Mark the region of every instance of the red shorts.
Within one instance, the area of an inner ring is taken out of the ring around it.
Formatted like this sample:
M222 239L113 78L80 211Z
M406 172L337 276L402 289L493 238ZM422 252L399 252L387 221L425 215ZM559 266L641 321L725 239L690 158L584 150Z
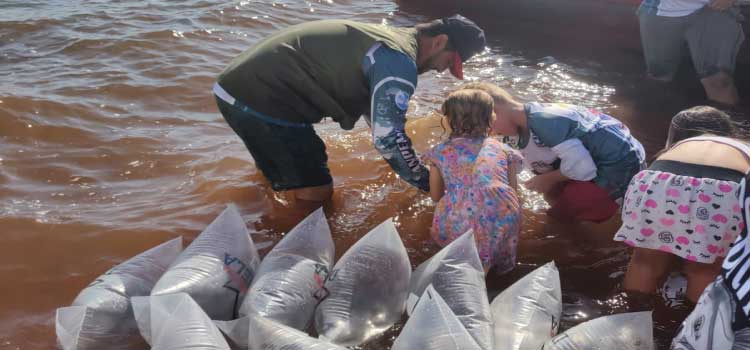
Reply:
M549 216L557 220L567 222L573 222L588 221L599 223L606 221L616 214L619 206L608 194L609 193L591 181L576 181L572 180L566 182L550 194L551 207L547 212Z

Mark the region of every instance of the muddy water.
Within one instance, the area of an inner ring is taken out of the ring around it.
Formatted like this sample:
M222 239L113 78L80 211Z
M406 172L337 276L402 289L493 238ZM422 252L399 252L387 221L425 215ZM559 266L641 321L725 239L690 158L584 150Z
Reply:
M69 304L81 288L110 267L147 248L178 235L193 239L229 201L238 204L256 242L266 249L303 217L288 196L274 193L256 169L247 151L217 113L210 91L214 78L232 57L275 30L307 20L341 18L409 26L424 20L436 8L413 3L407 8L386 0L262 1L227 1L209 0L129 2L93 1L4 1L0 4L0 217L0 349L49 349L54 346L53 309ZM513 90L522 99L576 103L603 109L624 120L652 153L662 145L669 115L690 104L695 97L642 84L637 57L625 66L601 64L584 53L546 49L561 45L528 40L489 18L478 18L487 29L490 41L489 50L465 66L467 79L491 81ZM372 147L364 123L346 133L330 122L316 126L327 144L336 195L326 208L340 253L383 219L394 217L415 265L437 250L426 242L433 206L429 198L399 181ZM625 248L608 242L617 223L596 227L570 227L548 222L543 213L545 205L539 197L525 192L525 219L517 271L507 276L489 278L492 295L537 265L555 259L562 272L565 304L564 327L622 309L624 302L616 293L628 257ZM421 77L417 95L411 105L409 129L420 151L438 142L443 135L434 111L446 91L458 84L450 76L430 73ZM658 324L660 342L666 342L679 317L665 310ZM387 348L387 338L367 348Z

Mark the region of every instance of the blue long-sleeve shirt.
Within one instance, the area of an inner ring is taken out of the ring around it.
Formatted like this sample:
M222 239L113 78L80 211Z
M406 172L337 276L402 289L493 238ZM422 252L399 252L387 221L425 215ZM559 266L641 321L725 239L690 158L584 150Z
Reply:
M406 134L404 129L409 101L416 88L418 74L416 64L412 58L402 52L392 49L385 45L378 43L371 48L363 59L363 71L369 83L371 100L371 107L367 119L372 131L372 140L375 147L398 175L410 184L424 191L429 191L429 171L420 160L412 146L411 140Z

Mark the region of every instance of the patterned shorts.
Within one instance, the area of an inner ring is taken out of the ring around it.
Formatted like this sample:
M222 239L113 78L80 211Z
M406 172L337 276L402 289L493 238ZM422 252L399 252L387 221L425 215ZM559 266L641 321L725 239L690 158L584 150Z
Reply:
M724 257L744 225L738 203L739 183L741 173L736 180L731 173L723 174L726 169L668 161L656 161L650 169L639 172L632 180L625 194L622 213L622 225L613 239L635 247L659 250L674 254L690 261L705 263L713 263L718 258Z

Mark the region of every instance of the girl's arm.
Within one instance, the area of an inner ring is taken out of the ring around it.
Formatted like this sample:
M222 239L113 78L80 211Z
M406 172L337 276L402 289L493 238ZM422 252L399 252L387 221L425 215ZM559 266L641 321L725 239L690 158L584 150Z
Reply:
M518 181L518 176L519 176L524 164L524 158L520 152L512 148L507 144L505 144L506 151L508 163L507 173L509 185L515 193L517 199L520 206L523 207L523 199L522 194L519 190Z
M437 202L443 197L444 193L444 183L440 171L438 167L431 163L429 164L430 172L429 180L430 188L430 195L433 201Z
M518 166L515 162L511 162L508 170L508 174L509 182L511 186L512 189L518 193Z
M519 169L519 165L520 165L518 161L511 161L508 170L508 175L509 183L516 195L516 197L520 206L523 207L523 198L518 188L518 176L520 172Z

